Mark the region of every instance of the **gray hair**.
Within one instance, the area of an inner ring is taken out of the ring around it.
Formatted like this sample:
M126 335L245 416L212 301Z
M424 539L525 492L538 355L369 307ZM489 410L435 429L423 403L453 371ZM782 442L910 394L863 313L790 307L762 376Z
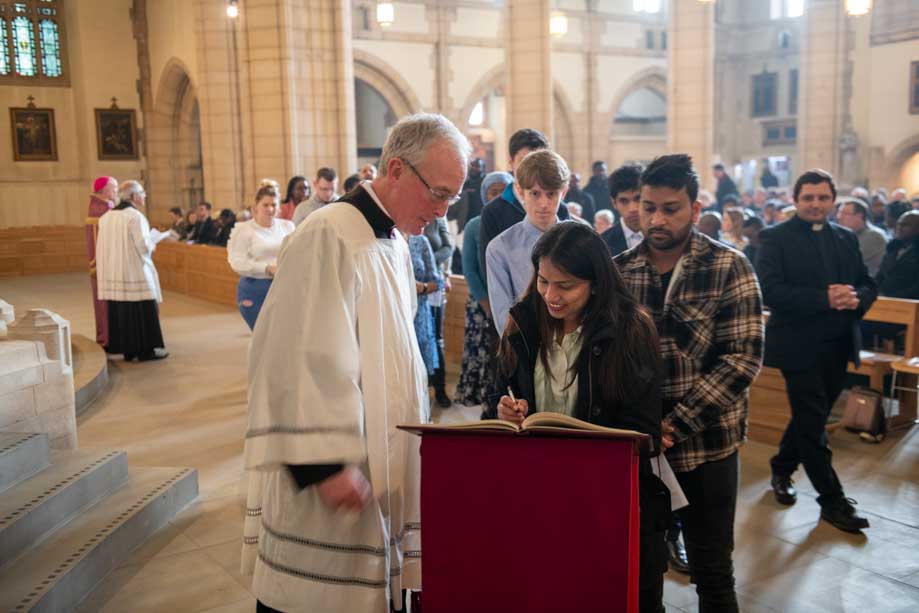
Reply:
M608 209L603 209L596 212L594 219L602 219L613 224L614 218L612 211Z
M471 153L471 147L467 139L450 120L440 114L418 113L402 118L392 129L383 147L379 169L380 174L386 176L390 159L399 158L415 166L420 164L428 148L439 141L446 141L462 161L464 169L468 164L468 160Z
M144 192L144 188L138 181L132 180L128 180L121 183L118 190L118 197L120 201L130 201L135 194Z

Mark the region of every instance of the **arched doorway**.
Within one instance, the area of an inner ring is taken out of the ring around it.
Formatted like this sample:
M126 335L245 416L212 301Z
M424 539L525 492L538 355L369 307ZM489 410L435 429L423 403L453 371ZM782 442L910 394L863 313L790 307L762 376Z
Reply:
M628 162L646 162L666 151L667 127L667 107L666 80L663 71L655 67L641 71L628 80L611 106L609 112L609 151L607 158L611 167L617 167Z
M354 83L355 97L355 111L358 166L368 163L376 164L382 152L382 148L390 129L397 122L398 118L389 103L377 89L360 78L356 78Z
M183 64L174 58L166 66L158 88L153 112L150 117L149 134L149 193L148 217L155 222L167 222L169 209L177 206L187 211L205 198L200 121L200 111L196 90Z

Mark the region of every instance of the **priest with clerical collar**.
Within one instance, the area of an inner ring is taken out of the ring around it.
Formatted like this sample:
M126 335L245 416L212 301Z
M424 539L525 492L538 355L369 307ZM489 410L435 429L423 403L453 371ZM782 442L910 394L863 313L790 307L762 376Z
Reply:
M392 130L383 148L379 176L312 214L283 245L274 282L255 327L249 359L249 411L244 463L250 471L242 571L254 570L253 587L260 611L381 612L404 609L402 589L420 589L419 449L417 439L396 429L397 424L429 421L427 374L414 334L415 286L408 246L400 233L417 234L456 201L464 183L470 150L469 143L450 121L440 115L418 114L403 118Z
M108 318L106 302L98 297L96 266L96 242L98 237L99 221L102 216L110 211L114 206L118 188L117 180L113 177L107 176L100 176L93 182L93 192L90 196L87 217L85 221L87 252L89 263L89 269L93 298L96 329L96 342L104 347L108 345Z
M143 211L146 193L138 181L124 181L118 189L119 204L100 219L96 258L99 298L108 301L109 340L107 349L109 353L123 354L126 361L136 359L143 361L167 358L159 320L157 303L162 302L162 295L156 269L151 257L156 245Z

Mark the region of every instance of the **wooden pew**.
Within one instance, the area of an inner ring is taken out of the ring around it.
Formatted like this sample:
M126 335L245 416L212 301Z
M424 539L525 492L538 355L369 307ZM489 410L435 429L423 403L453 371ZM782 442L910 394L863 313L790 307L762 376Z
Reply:
M18 276L81 271L88 271L89 267L84 226L31 226L25 227L7 228L0 230L0 277Z
M749 437L753 440L773 444L778 443L790 418L790 412L784 380L779 370L764 367L750 390L749 413ZM919 348L919 301L880 297L865 316L865 320L905 325L905 358L916 356ZM878 353L868 356L863 353L861 368L856 369L853 363L849 364L849 372L869 377L869 386L878 391L883 391L884 378L892 372L891 363L904 357L897 355ZM890 420L889 427L895 428L911 424L916 420L916 394L902 393L898 395L900 402L899 415ZM834 425L828 427L829 432L835 429Z
M180 242L164 241L159 243L153 257L163 289L181 293L213 302L236 307L236 288L240 277L229 267L226 248L204 245L190 245Z
M445 361L448 367L452 367L458 370L461 365L463 349L465 320L465 306L469 294L467 282L462 275L450 275L452 290L447 295L447 303L445 311L444 324Z

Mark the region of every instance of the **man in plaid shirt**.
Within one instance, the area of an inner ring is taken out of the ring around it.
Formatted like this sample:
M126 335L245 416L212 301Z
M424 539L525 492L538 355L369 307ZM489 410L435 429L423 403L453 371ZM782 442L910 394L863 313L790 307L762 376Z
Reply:
M640 222L644 240L639 245L615 258L627 286L654 317L660 334L661 352L665 367L662 443L690 506L680 511L692 580L696 584L701 613L738 611L733 574L733 527L738 485L739 460L737 450L746 438L748 389L761 368L763 344L762 298L753 267L742 254L695 231L693 225L700 213L698 177L687 154L657 157L642 174Z

